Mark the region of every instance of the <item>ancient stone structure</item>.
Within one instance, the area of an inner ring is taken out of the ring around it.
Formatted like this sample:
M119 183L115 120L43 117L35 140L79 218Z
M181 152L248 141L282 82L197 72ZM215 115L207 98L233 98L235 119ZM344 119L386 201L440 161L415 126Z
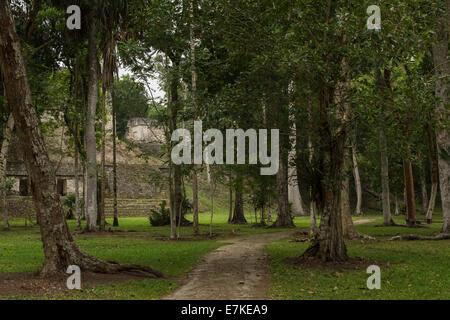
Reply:
M156 120L144 118L133 118L128 121L127 126L127 130L125 136L125 141L137 146L143 151L154 156L158 156L161 152L161 148L166 142L166 138L165 133L163 128L157 124Z

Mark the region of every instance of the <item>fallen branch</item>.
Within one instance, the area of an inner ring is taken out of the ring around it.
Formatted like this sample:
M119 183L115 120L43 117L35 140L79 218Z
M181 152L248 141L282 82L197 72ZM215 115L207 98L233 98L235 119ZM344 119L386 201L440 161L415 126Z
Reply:
M446 240L450 239L450 233L441 233L434 236L425 236L412 234L406 235L398 235L393 237L389 239L389 241L406 240Z

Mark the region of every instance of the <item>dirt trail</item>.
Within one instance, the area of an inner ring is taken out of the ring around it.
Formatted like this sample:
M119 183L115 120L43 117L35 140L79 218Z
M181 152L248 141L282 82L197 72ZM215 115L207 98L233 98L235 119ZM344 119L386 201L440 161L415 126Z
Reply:
M262 250L269 243L278 241L293 234L295 231L286 231L284 232L270 233L238 237L239 238L223 240L222 242L231 243L215 250L205 255L200 263L191 271L178 289L163 298L170 300L183 300L187 299L198 300L259 300L266 299L266 292L270 285L268 257Z
M359 220L353 221L353 224L356 225L362 224L369 223L376 221L376 219L363 219Z

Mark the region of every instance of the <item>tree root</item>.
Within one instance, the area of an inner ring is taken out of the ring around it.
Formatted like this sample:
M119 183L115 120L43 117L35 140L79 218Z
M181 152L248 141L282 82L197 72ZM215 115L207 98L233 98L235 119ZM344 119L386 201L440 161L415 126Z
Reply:
M427 228L426 226L422 225L419 223L413 224L415 225L402 224L394 223L396 222L392 221L387 225L383 224L377 225L374 226L376 227L397 227L414 228Z
M79 248L74 242L67 242L65 248L60 247L62 259L56 264L51 260L44 264L40 274L44 278L59 277L65 274L67 268L71 265L77 266L83 271L105 274L115 274L123 272L135 273L146 276L150 278L165 278L165 275L161 272L150 267L132 264L122 264L112 261L104 261L83 252Z
M389 239L389 241L404 240L446 240L450 239L450 233L440 233L434 236L425 236L412 234L406 235L398 235L393 237Z
M348 236L348 240L368 240L373 241L377 239L373 237L368 235L359 233L359 232L355 230Z

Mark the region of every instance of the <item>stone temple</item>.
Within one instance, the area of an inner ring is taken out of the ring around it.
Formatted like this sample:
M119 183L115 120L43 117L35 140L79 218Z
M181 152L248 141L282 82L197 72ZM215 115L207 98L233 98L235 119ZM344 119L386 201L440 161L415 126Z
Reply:
M119 202L119 216L133 215L140 216L149 214L150 208L157 207L162 200L167 198L167 168L162 159L162 147L166 140L163 129L157 125L156 121L149 119L135 118L128 121L127 131L124 141L117 140L117 186ZM66 128L57 124L62 123L62 119L47 115L42 122L57 129L43 130L48 153L51 161L54 165L58 192L62 197L75 193L75 174L73 142ZM17 138L13 136L7 158L6 173L10 188L8 192L8 214L13 217L34 214L29 177L23 162ZM105 210L107 216L112 215L113 179L113 155L112 126L109 122L107 126L106 159L106 187ZM78 174L79 180L79 194L82 199L84 190L82 160L80 159ZM98 170L100 170L101 158L100 147L97 151L97 160Z

